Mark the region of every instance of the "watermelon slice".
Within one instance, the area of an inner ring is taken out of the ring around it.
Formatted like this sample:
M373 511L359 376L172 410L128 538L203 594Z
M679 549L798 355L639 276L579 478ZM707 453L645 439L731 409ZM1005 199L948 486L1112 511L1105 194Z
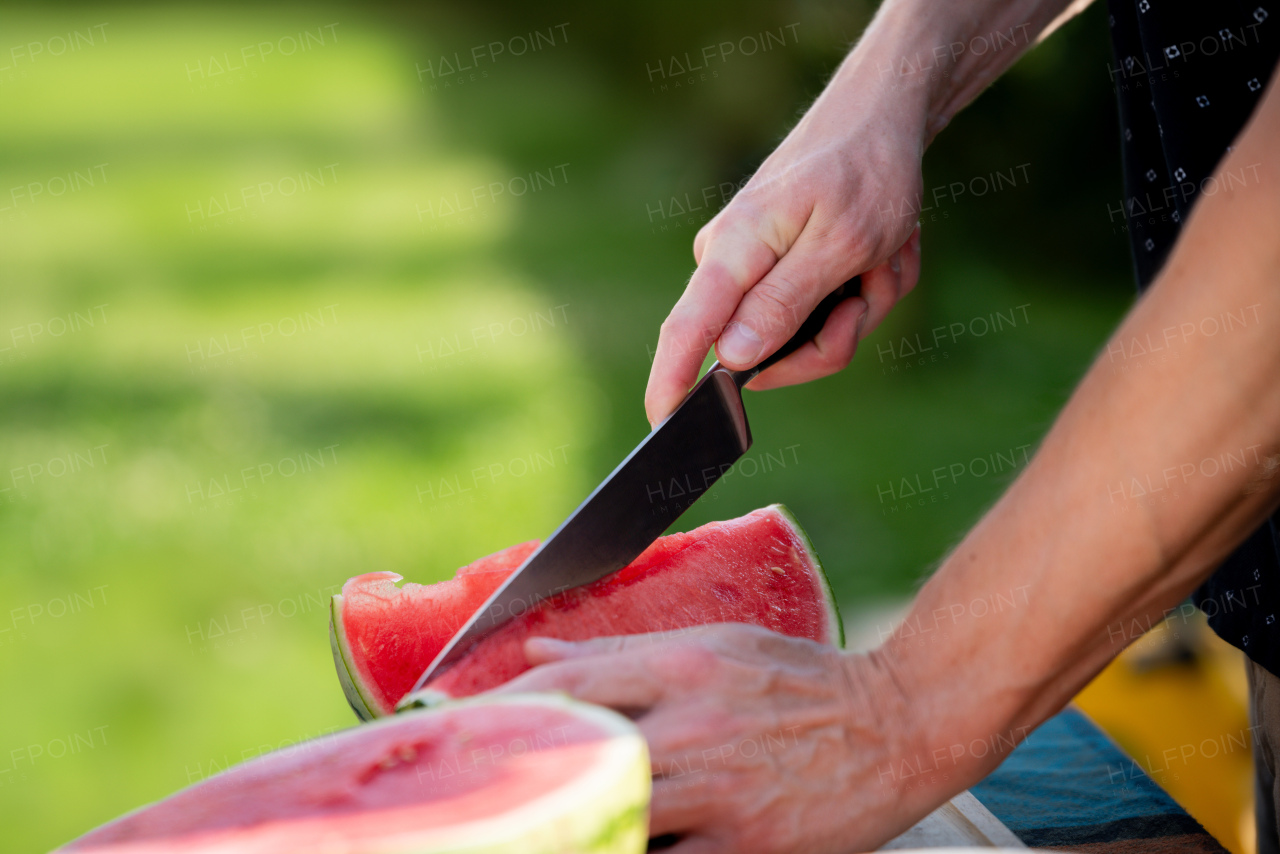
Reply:
M459 569L454 578L428 587L408 582L403 588L395 586L403 577L391 572L370 572L349 580L331 604L330 638L340 681L350 704L364 721L392 713L395 705L459 628L537 547L538 540L512 546ZM346 662L359 659L359 668L349 667ZM361 651L358 656L350 653L352 649Z
M286 852L341 852L345 854L416 854L480 852L639 854L646 848L651 771L645 741L631 721L611 711L555 694L526 694L454 702L348 730L258 757L92 831L58 851L115 854L279 854Z
M457 697L475 694L503 683L527 669L522 643L527 637L542 636L574 640L600 636L665 631L718 622L753 623L785 634L837 645L843 644L842 627L831 591L807 536L784 506L771 505L734 520L707 524L693 531L660 538L626 568L602 580L545 601L481 641L470 654L429 684L433 696ZM350 578L332 602L330 632L336 667L348 701L363 720L390 714L453 634L535 547L534 541L512 547L461 569L454 579L427 586L409 583L397 587L400 576L385 571Z

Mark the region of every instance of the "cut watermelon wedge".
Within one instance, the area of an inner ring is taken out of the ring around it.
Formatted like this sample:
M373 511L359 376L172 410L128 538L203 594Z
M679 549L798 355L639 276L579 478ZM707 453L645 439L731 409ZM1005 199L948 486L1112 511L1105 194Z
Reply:
M416 711L293 746L246 762L90 832L58 851L115 854L280 854L288 852L339 852L343 854L469 852L638 854L645 850L651 771L645 742L635 726L619 714L555 694L527 694L453 702L425 711Z
M512 546L459 569L453 579L427 586L411 583L396 587L402 576L389 572L368 573L348 580L340 594L334 596L331 606L330 639L340 682L349 702L364 721L392 713L395 703L413 686L428 664L416 665L424 659L429 664L459 628L537 547L538 540Z
M831 591L807 536L784 506L771 505L734 520L707 524L693 531L660 538L626 568L604 579L545 601L482 640L471 653L429 684L434 696L457 697L475 694L506 682L527 669L523 641L533 635L573 640L604 636L666 631L719 622L750 623L793 636L836 645L843 644L842 627ZM333 599L330 630L336 668L349 702L363 720L390 714L444 645L496 587L530 554L537 543L524 543L466 566L451 580L427 586L410 583L397 587L400 576L382 571L351 578Z

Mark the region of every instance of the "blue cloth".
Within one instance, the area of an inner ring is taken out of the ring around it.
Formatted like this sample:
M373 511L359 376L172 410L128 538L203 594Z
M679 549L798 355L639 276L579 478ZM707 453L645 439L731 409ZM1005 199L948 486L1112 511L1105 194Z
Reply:
M1067 847L1077 851L1154 852L1222 852L1226 851L1130 758L1076 708L1068 708L1044 723L1016 748L996 771L970 791L1029 847Z

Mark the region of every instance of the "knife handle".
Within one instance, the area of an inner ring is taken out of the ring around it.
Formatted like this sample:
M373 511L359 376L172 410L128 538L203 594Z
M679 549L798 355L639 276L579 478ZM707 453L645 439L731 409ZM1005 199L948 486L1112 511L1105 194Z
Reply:
M770 356L751 368L743 371L735 371L724 368L717 362L712 371L717 367L730 373L740 389L757 375L786 357L814 338L823 327L834 309L839 303L860 293L861 283L860 276L855 276L834 290L819 303L793 336Z

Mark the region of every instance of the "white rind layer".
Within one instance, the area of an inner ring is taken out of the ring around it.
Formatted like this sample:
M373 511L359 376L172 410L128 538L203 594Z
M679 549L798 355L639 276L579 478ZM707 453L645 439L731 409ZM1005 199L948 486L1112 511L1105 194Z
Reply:
M362 681L358 678L358 674L352 672L354 657L351 652L342 618L344 598L340 592L332 597L330 611L330 642L339 681L348 703L361 721L371 721L384 715L374 710L378 708L378 704L361 689Z

